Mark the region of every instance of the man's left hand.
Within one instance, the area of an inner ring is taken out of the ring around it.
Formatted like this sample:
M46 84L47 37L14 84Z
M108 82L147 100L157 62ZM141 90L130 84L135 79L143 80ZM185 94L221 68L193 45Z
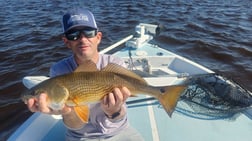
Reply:
M110 93L104 97L101 103L102 108L105 113L106 114L110 116L111 115L115 113L120 111L120 117L125 115L126 113L125 109L122 107L125 102L130 95L131 97L131 94L127 87L122 87L121 89L119 88L115 88L112 93Z

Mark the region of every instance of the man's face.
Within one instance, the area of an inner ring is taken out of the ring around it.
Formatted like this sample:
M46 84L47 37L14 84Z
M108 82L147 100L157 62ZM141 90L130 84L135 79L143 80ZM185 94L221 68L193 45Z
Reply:
M71 32L64 37L63 36L63 40L67 47L71 49L77 62L80 63L87 60L91 60L96 61L96 60L98 57L98 46L100 42L102 37L102 34L103 33L92 30L78 29L73 29Z

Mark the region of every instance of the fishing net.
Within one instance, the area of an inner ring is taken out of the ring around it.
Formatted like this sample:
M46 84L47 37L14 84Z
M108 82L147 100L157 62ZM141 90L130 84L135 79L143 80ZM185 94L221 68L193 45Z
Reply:
M186 83L188 83L188 87L182 95L176 109L176 111L185 115L195 118L212 120L213 119L222 119L226 118L233 119L237 117L240 113L249 108L251 108L252 100L252 93L245 89L235 82L217 74L205 74L203 75L189 76Z

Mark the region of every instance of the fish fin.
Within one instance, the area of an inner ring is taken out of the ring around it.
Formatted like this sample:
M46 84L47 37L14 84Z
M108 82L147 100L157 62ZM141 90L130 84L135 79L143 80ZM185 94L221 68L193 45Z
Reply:
M178 101L180 97L180 96L186 88L188 86L181 85L177 85L179 86L169 86L161 88L160 90L162 94L158 97L158 99L163 107L170 117L172 116L173 111L174 111Z
M74 109L77 115L84 123L88 123L89 117L89 109L88 105L83 105L85 106L75 106Z
M143 78L131 71L117 64L111 63L109 64L100 71L112 72L116 74L125 75L133 78L139 80L139 81L144 83L147 84L147 83Z
M90 60L88 60L78 66L75 70L74 72L89 72L98 71L96 64L92 61Z

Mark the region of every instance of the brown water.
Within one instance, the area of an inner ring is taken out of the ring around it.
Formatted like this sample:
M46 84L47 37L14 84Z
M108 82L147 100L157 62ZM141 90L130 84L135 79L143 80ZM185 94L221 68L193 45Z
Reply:
M29 75L47 75L49 67L55 62L67 56L71 53L63 44L60 38L60 33L62 32L60 20L65 10L71 7L85 7L91 10L97 19L97 23L104 35L100 48L100 50L134 32L134 28L139 22L154 23L159 23L165 26L166 30L156 37L157 44L164 48L168 49L186 57L213 70L236 80L246 88L252 91L252 9L251 11L252 3L250 0L185 0L142 0L138 1L128 0L121 1L111 0L106 0L102 2L85 2L81 0L73 2L64 2L45 0L40 1L34 0L16 0L8 1L0 0L0 79L0 139L4 140L20 126L31 114L19 99L20 92L25 89L21 82L23 77Z

